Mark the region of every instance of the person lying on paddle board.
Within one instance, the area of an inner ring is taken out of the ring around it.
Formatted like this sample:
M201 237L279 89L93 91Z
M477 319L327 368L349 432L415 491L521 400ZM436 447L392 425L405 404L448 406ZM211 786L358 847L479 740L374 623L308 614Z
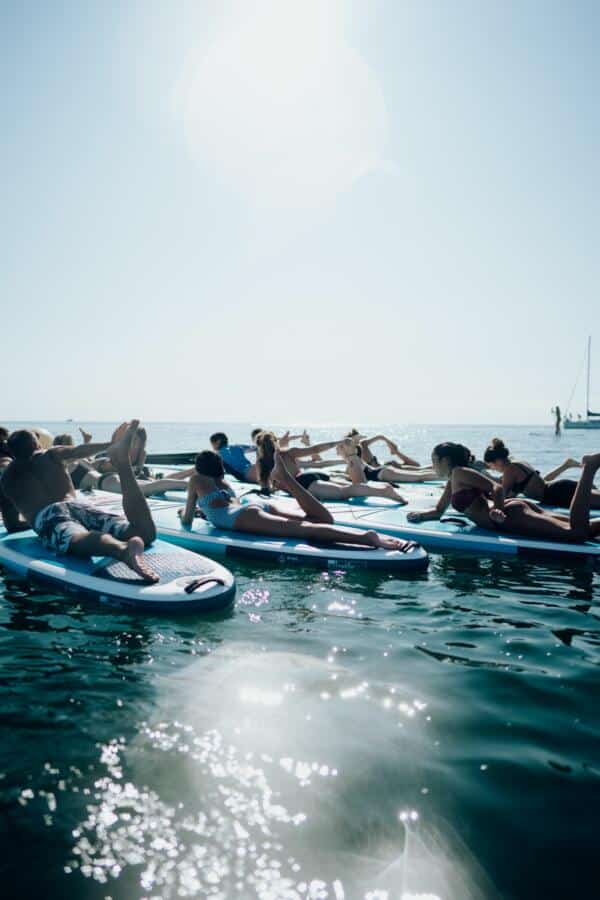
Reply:
M558 478L561 474L570 468L580 467L580 463L572 459L565 460L560 466L543 476L527 462L513 460L509 450L501 439L494 437L484 454L484 460L487 466L501 475L505 498L521 495L549 506L569 508L577 487L577 479ZM593 489L590 502L592 509L600 509L600 491Z
M470 467L473 458L469 449L460 444L445 442L434 447L432 454L432 463L439 477L447 479L447 485L435 508L425 511L415 511L408 513L408 520L415 523L437 520L442 516L450 504L481 528L520 535L535 540L579 543L594 539L600 535L600 520L590 519L590 506L595 474L600 466L600 453L582 458L582 474L571 503L568 516L552 513L527 500L505 498L502 484L491 479Z
M69 472L75 488L83 491L102 490L121 495L122 491L118 471L110 458L104 454L95 456L91 453L88 457L69 464ZM147 433L144 428L140 428L131 442L130 461L141 491L146 496L159 495L169 491L186 489L185 479L191 474L192 470L174 472L163 478L153 478L145 464ZM73 445L73 439L69 434L57 436L54 441L55 445L60 444ZM90 446L91 435L80 428L84 441L84 445Z
M392 485L399 483L420 482L433 479L437 477L432 469L428 470L418 470L406 468L398 468L388 465L371 466L365 463L362 457L360 444L356 436L344 438L337 446L337 453L343 459L347 476L354 485L376 482L385 483Z
M216 432L209 438L212 449L221 456L226 472L241 481L256 484L258 480L256 463L247 458L247 453L256 453L256 445L235 444L231 445L227 435L222 432Z
M319 453L312 453L309 460L298 459L298 465L302 468L325 468L340 464L342 460L331 458L327 459L323 459ZM291 441L298 440L306 447L311 447L311 442L310 437L306 429L299 435L290 435L289 431L280 437L276 438L278 446L281 451L287 450ZM268 429L256 428L251 433L253 444L256 447L258 435L265 432L272 434Z
M223 461L219 454L212 451L203 451L196 459L196 474L190 478L186 507L180 513L182 524L192 526L197 506L209 522L217 528L282 538L298 538L328 543L339 543L394 550L408 550L414 543L379 534L375 531L357 530L334 525L331 513L311 494L301 486L288 470L279 451L275 451L274 465L272 475L279 485L296 499L303 512L291 513L267 499L254 496L242 505L226 481Z
M147 503L138 486L130 461L131 445L139 424L137 419L128 424L124 422L113 434L112 442L75 446L56 446L44 451L33 431L19 430L10 435L7 443L13 459L3 474L0 484L4 500L35 530L44 546L58 554L70 554L86 559L95 556L108 556L122 561L148 583L156 583L159 579L144 558L144 546L155 540L156 531ZM119 474L123 491L123 506L125 515L117 515L99 510L93 505L77 498L74 487L66 467L67 463L106 450Z
M382 467L376 455L372 452L371 445L377 442L382 442L386 444L390 453L398 457L398 460L388 460L383 464L388 467L397 468L404 471L411 470L416 470L416 474L427 475L428 480L436 478L431 467L421 467L419 463L400 451L397 444L381 433L370 438L368 438L360 433L357 429L353 428L347 433L346 437L351 439L355 442L358 454L367 467Z
M335 442L327 442L304 448L291 448L281 454L287 469L299 484L317 498L326 501L342 501L356 497L374 497L390 499L404 505L406 501L391 484L369 485L365 483L353 482L336 483L331 476L322 472L301 472L299 462L303 456L311 455L315 452L321 453L335 446ZM274 478L273 473L277 443L275 435L264 431L257 439L257 460L260 485L269 493Z

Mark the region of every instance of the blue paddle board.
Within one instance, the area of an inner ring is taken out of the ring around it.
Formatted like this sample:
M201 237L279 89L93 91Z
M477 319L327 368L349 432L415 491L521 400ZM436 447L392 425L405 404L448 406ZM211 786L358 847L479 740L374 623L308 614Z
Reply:
M329 505L336 524L362 528L372 528L384 533L411 540L417 541L429 551L464 551L485 555L545 554L551 556L562 555L572 557L600 556L600 542L571 543L533 539L508 533L483 529L476 526L464 517L449 510L440 521L413 523L407 519L408 507L360 508L346 504Z
M190 611L211 612L231 606L235 592L235 579L229 571L218 563L160 540L156 541L146 552L147 561L161 580L156 584L147 584L122 562L108 558L95 558L82 560L68 554L59 556L45 549L33 531L26 531L10 535L0 526L0 565L20 576L47 584L61 591L91 596L105 603L151 612L155 611L180 613Z
M425 569L428 564L428 556L421 546L413 546L404 551L366 548L359 545L333 544L319 544L298 539L275 538L238 531L227 531L216 528L202 518L195 519L191 527L183 526L177 513L182 507L182 503L172 503L151 498L148 501L159 537L163 540L193 551L211 555L265 560L271 562L324 566L357 566L387 570L398 574ZM96 491L83 495L102 508L114 512L119 512L120 496Z

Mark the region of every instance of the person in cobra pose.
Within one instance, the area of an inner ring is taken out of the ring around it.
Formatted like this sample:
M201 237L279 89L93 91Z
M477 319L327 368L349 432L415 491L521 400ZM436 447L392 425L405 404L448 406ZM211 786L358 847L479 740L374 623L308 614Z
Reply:
M336 483L331 476L321 472L300 472L300 461L303 457L324 452L336 446L336 442L328 442L301 448L292 448L280 452L286 467L299 484L317 498L324 501L341 501L357 497L374 497L390 499L404 505L406 501L396 490L392 484L371 485L362 482ZM273 433L263 432L257 438L257 463L260 483L264 491L269 492L272 484L276 481L273 471L275 463L275 455L278 449L277 439Z
M580 467L580 463L572 459L565 460L560 466L543 476L527 462L513 460L509 450L501 439L494 437L484 454L484 460L487 466L501 475L505 498L515 497L522 494L527 498L549 506L569 508L577 487L577 480L558 477L569 468ZM591 509L600 509L600 491L594 489L591 494Z
M462 445L451 442L436 445L432 453L432 463L440 478L447 478L447 485L435 508L424 511L413 511L407 514L408 520L416 523L440 519L450 504L481 528L520 535L534 540L572 542L584 542L600 536L600 520L590 519L590 504L595 474L600 466L600 453L582 458L582 474L575 491L568 515L552 513L528 501L519 499L505 499L502 484L491 479L470 467L473 458L470 450Z
M288 470L279 451L275 451L273 478L297 500L302 513L291 513L266 499L254 496L242 505L225 479L225 472L222 457L213 451L203 451L196 459L196 474L190 478L186 507L179 512L183 525L192 526L197 506L212 525L222 529L283 538L298 538L323 542L361 545L367 547L406 551L415 544L368 530L359 530L334 525L332 515L314 496L301 486Z
M364 460L360 445L355 436L345 438L337 444L338 455L342 458L346 467L346 474L352 484L357 485L362 483L377 482L390 484L405 483L417 483L438 478L432 469L422 469L418 470L393 466L388 464L375 466L368 465Z
M435 474L430 466L422 467L419 463L402 452L396 443L381 433L368 439L356 429L352 428L345 437L352 439L356 445L358 454L367 467L376 468L381 468L382 464L371 449L372 443L381 442L386 444L390 453L398 457L398 461L393 459L387 461L382 465L420 476L412 480L435 479ZM369 480L377 480L375 477Z

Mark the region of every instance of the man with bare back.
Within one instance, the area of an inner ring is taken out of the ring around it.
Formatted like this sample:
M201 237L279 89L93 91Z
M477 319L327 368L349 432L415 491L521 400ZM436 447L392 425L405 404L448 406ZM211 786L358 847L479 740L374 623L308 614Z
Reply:
M4 471L0 485L3 496L3 510L10 505L37 533L44 546L59 554L69 553L79 557L108 556L121 560L149 583L156 583L159 579L143 557L144 547L156 538L156 530L147 503L137 484L130 461L131 444L140 422L133 420L116 429L111 442L66 446L55 446L43 451L37 437L32 431L20 430L10 435L7 444L13 459ZM106 450L120 476L123 498L124 516L108 513L78 498L67 470L66 464Z

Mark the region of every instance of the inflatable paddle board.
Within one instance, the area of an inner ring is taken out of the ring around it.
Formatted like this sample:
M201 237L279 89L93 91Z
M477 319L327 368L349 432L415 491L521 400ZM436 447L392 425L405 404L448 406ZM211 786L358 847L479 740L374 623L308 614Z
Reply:
M235 592L235 581L233 575L218 563L165 542L158 540L146 551L147 560L160 578L160 583L149 585L123 563L109 558L97 558L82 560L70 555L58 556L45 549L33 531L9 534L0 526L0 565L20 576L44 583L64 592L90 595L103 602L145 611L180 612L192 611L209 612L224 609L232 603Z
M184 505L150 498L148 500L159 538L186 549L215 556L225 556L288 563L323 566L338 565L384 569L398 574L427 568L428 556L421 546L412 546L405 551L365 548L358 545L324 544L294 539L274 538L237 531L227 531L216 528L202 518L195 519L191 527L183 526L177 512ZM108 511L118 512L121 498L117 495L95 491L81 496Z
M594 541L579 543L571 543L533 539L498 531L491 531L477 527L464 517L449 510L440 521L413 523L407 520L408 507L361 508L347 504L328 504L336 524L364 528L372 528L384 533L419 542L429 551L463 551L486 555L546 554L550 556L589 557L600 557L600 542Z

